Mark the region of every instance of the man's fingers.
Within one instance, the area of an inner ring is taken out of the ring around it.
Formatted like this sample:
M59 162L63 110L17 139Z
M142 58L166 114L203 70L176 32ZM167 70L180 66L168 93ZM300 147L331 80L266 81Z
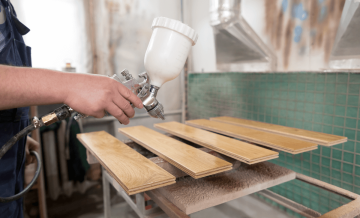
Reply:
M117 119L121 122L120 123L124 124L125 125L129 124L129 119L119 107L113 103L114 104L112 104L106 108L107 112L108 112L112 115Z
M130 103L121 96L119 96L114 99L113 98L113 103L119 107L126 115L127 117L131 118L135 115L135 111L134 110L131 106Z
M126 99L129 101L138 108L140 109L144 107L143 106L142 102L139 97L138 97L133 93L132 93L130 89L121 84L118 85L118 90L121 95Z

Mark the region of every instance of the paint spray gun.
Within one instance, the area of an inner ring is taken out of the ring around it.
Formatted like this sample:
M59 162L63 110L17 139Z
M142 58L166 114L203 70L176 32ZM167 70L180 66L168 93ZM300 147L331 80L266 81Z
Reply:
M191 47L196 43L198 36L193 29L179 21L163 17L154 18L152 25L152 35L145 55L144 62L146 72L139 74L139 78L135 79L132 76L126 69L121 72L122 78L115 74L111 78L120 82L128 88L142 100L144 107L150 116L156 118L164 119L164 113L162 104L156 98L159 88L166 82L172 80L180 74L185 62ZM64 105L41 118L34 117L31 124L12 137L7 143L0 148L0 158L20 139L28 134L33 130L43 126L47 126L70 117L75 113L73 118L77 120L88 116L83 114L78 113L68 106ZM13 196L0 198L0 202L7 202L19 199L32 188L40 173L41 165L40 157L34 150L30 153L35 156L37 160L37 167L34 177L27 187L21 192Z
M159 17L154 19L152 26L153 32L145 54L144 63L146 71L138 75L139 79L134 79L130 73L126 69L121 72L123 80L117 75L115 74L111 77L119 82L120 82L128 88L142 100L144 107L150 116L156 118L165 119L162 105L156 98L159 88L166 82L172 80L179 75L184 65L191 47L196 43L198 36L194 30L188 26L176 20L163 17ZM74 117L77 119L84 117L84 115L80 114Z

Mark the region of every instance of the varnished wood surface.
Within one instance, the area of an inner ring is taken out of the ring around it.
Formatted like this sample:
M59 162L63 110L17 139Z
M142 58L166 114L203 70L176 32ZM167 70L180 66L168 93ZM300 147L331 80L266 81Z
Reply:
M159 129L165 131L171 134L195 143L213 150L225 155L246 163L251 164L273 159L278 157L278 152L270 150L254 145L234 139L204 130L200 129L176 122L170 122L166 123L160 123L153 125Z
M194 120L186 121L188 125L204 129L240 139L273 148L293 154L297 154L303 152L318 149L316 144L275 134L253 129L234 125L230 124L207 120L203 119L198 120Z
M199 178L221 172L229 170L232 168L232 164L193 147L177 140L164 135L154 130L141 126L134 126L136 127L120 128L119 132L123 134L142 146L161 157L170 163L188 174L194 178Z
M98 160L121 186L130 195L175 183L175 177L164 170L128 146L103 130L99 132L77 134L77 137L82 143Z
M229 117L223 116L225 117L220 117L210 118L210 120L214 121L227 123L250 128L278 134L289 137L295 138L317 144L326 146L330 146L345 142L347 141L347 137L340 136L323 133L295 128L278 125L249 120L238 118Z

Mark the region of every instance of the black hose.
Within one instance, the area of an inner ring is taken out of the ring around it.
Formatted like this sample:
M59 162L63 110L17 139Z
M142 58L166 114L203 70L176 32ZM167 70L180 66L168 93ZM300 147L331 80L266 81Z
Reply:
M4 203L16 200L20 198L30 190L31 188L35 183L40 174L41 168L41 162L40 157L38 153L34 151L30 151L30 154L35 156L37 161L37 166L34 177L25 189L19 193L9 197L0 197L0 203Z
M25 128L15 135L1 147L0 152L0 160L8 150L19 140L25 136L27 136L31 131L35 129L35 126L32 124L31 124Z
M36 129L35 124L31 124L25 128L15 135L1 147L0 152L0 159L4 156L7 151L18 141L25 136L26 136L32 131ZM7 202L19 199L20 198L27 192L29 191L34 184L38 177L40 173L41 165L41 161L39 155L34 151L29 152L34 155L36 155L35 156L37 160L37 167L34 178L33 179L25 189L21 192L13 196L7 197L0 197L0 203L3 202ZM51 113L45 116L51 116L51 119L47 120L48 122L42 123L47 126L57 121L66 119L66 118L71 116L71 111L73 110L66 105L63 105L55 110Z

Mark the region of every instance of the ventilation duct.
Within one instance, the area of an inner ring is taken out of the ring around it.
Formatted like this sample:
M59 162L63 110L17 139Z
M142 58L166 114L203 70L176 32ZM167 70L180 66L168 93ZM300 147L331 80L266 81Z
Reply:
M360 32L360 5L359 0L347 0L344 6L340 22L334 44L332 52L330 58L330 68L337 69L360 69L360 42L359 38Z
M241 15L240 11L241 5L241 0L210 0L210 23L213 28L215 43L217 68L222 71L276 71L276 57L273 53L264 43L249 25Z

